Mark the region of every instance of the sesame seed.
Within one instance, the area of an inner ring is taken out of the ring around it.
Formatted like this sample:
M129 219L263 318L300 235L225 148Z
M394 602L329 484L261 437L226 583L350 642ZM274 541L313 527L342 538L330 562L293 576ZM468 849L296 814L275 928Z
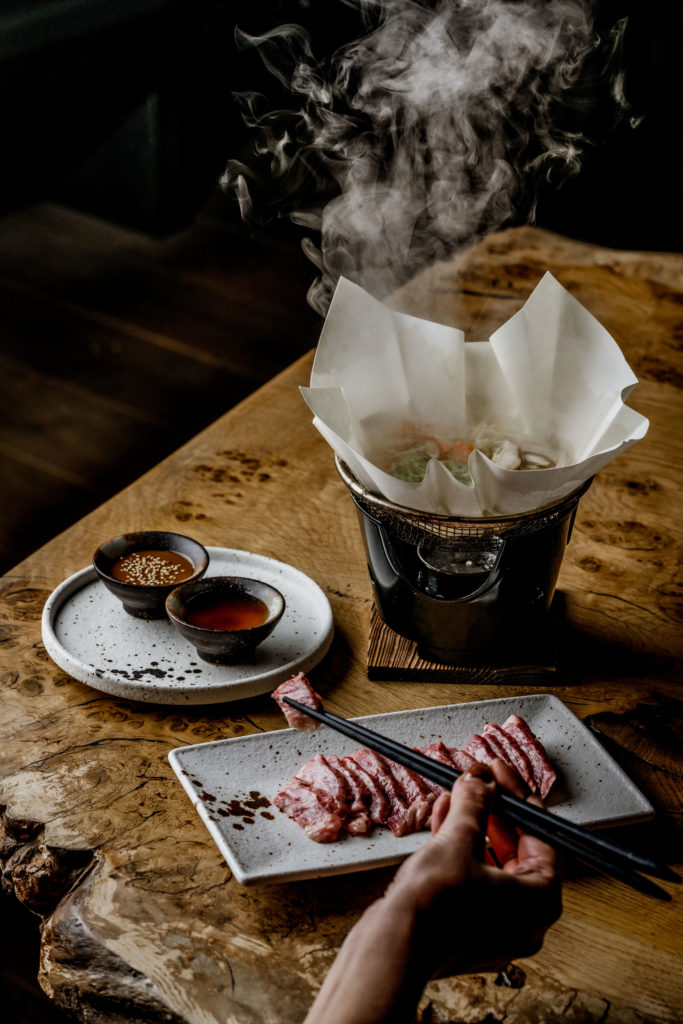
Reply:
M128 554L117 560L112 567L111 574L117 580L142 586L167 586L182 582L190 577L194 572L192 564L184 556L172 551L136 551Z

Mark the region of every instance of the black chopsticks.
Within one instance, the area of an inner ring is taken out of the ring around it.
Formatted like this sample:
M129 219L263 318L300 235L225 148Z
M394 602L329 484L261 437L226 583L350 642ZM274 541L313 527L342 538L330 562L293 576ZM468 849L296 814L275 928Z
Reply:
M671 899L670 894L636 872L641 871L670 882L681 882L681 877L669 867L637 853L607 837L561 818L544 808L537 807L499 788L497 795L498 809L511 821L531 834L565 850L586 863L616 878L642 893L667 901ZM286 696L282 699L291 706L382 755L450 790L461 772L439 762L416 750L375 732L356 722L345 719L330 712L316 710Z

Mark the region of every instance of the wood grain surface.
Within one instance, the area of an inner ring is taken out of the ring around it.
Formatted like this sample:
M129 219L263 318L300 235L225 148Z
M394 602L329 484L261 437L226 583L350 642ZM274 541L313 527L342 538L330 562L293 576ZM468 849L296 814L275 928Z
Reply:
M647 437L600 473L581 505L558 585L565 624L558 671L543 679L486 683L369 681L365 667L372 598L355 512L296 387L308 381L312 356L306 356L132 485L32 555L1 581L0 801L3 806L3 885L43 917L41 983L53 999L87 1021L170 1021L197 1024L294 1024L302 1019L350 924L387 885L391 869L292 884L244 888L237 884L168 766L167 753L173 746L282 728L283 722L267 696L221 706L178 709L111 698L70 679L51 662L40 641L40 615L47 596L62 579L88 564L100 541L140 526L182 530L206 544L244 548L287 561L317 580L330 598L337 626L332 650L311 677L330 710L346 716L538 692L553 692L592 726L658 809L657 821L628 830L629 841L671 858L681 833L681 555L680 462L683 311L683 256L610 252L531 229L515 229L491 237L463 256L436 266L406 287L395 302L416 314L480 329L507 319L548 268L615 335L641 382L629 402L652 421ZM542 952L498 975L459 977L430 984L419 1011L424 1022L605 1022L609 1024L673 1024L683 1019L681 893L662 905L581 867L567 871L563 916L550 932Z
M538 659L535 664L517 664L493 667L485 663L483 658L474 665L462 666L433 661L420 655L417 643L398 633L384 622L378 608L374 604L371 614L367 650L367 673L370 680L422 681L431 682L439 680L462 684L512 683L532 685L555 670L554 657Z

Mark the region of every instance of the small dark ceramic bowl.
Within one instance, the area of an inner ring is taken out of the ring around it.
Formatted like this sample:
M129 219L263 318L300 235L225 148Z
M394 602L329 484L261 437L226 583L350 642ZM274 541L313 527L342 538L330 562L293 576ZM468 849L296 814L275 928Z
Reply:
M277 589L261 581L238 576L218 576L181 584L169 594L166 600L166 610L170 620L176 628L195 648L202 659L213 664L230 664L245 660L259 644L269 636L281 618L285 609L285 599ZM218 601L241 595L246 595L264 603L268 611L267 618L262 623L242 629L209 628L193 624L187 620L194 608L204 607L213 600Z
M120 558L136 551L154 550L159 551L173 551L185 557L192 564L193 574L186 582L199 580L207 570L209 563L209 556L205 548L195 540L183 535L162 531L140 531L122 535L101 545L94 554L93 565L101 581L122 603L126 612L137 618L156 619L166 617L165 602L167 596L178 584L177 580L166 584L142 584L123 582L112 577L111 572L115 562Z

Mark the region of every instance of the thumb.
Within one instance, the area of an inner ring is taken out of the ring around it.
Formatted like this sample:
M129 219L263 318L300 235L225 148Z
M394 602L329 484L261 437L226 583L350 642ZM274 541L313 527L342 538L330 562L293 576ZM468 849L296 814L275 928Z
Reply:
M492 808L495 791L495 783L488 767L482 764L475 764L465 773L459 777L452 789L449 810L434 839L435 842L444 842L461 852L464 857L470 856L478 860L483 860L485 839L488 817Z

